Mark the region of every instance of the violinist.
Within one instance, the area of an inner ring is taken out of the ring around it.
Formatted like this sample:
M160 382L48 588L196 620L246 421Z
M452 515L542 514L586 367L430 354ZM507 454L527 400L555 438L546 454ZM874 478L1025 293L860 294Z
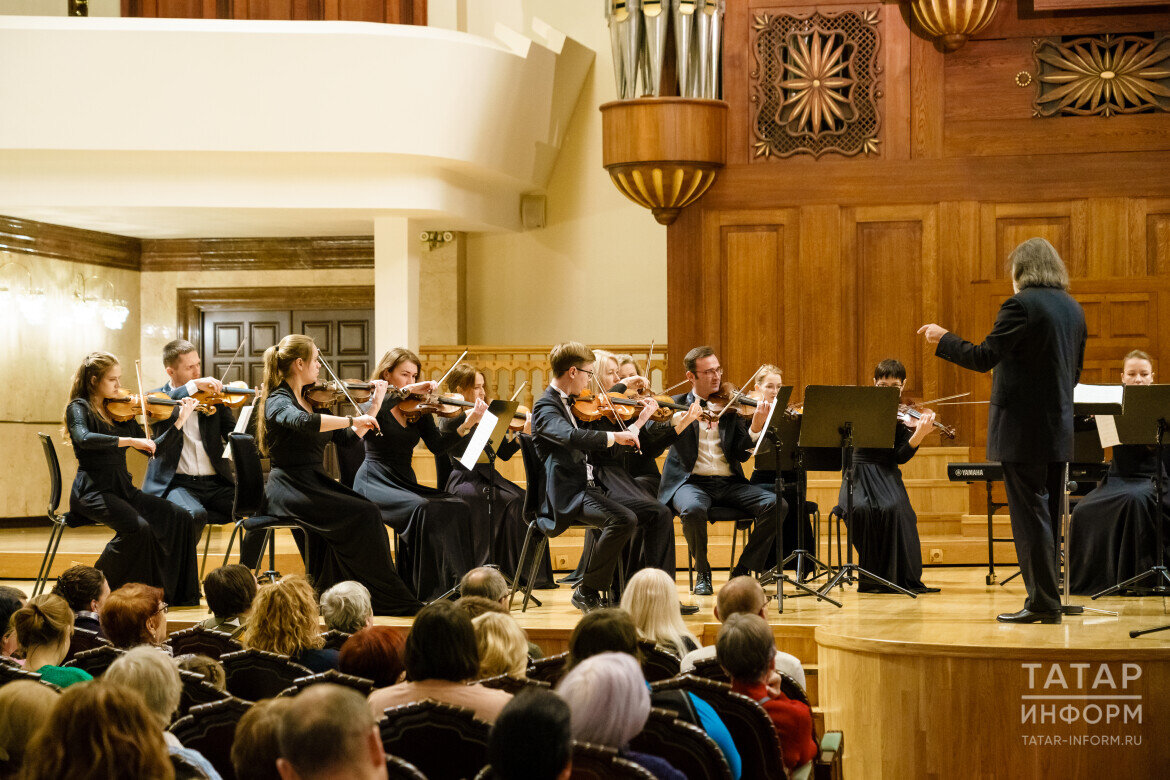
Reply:
M535 448L544 462L546 481L541 517L552 520L552 527L543 529L547 536L558 536L575 522L594 527L601 531L587 565L582 580L573 591L570 602L585 613L602 606L601 591L610 587L620 555L637 528L637 517L633 511L607 496L596 480L590 458L615 445L636 447L638 443L637 424L627 431L607 432L592 430L577 422L572 410L575 399L588 388L594 373L594 355L586 346L575 341L554 345L549 357L553 380L534 405L532 426Z
M698 420L688 423L671 448L663 469L659 498L679 515L696 570L695 595L712 595L711 570L707 555L707 535L708 511L714 505L732 507L755 519L755 524L738 562L733 562L732 577L765 570L768 552L775 544L775 504L778 499L771 490L747 482L741 465L762 433L771 404L760 401L749 425L732 408L716 420ZM723 370L713 349L702 345L689 351L684 359L686 377L691 383L691 391L673 398L678 403L706 407L710 396L723 388ZM678 423L691 413L677 412L674 419Z
M361 437L378 430L378 422L371 415L340 416L315 412L302 391L316 382L320 371L319 351L310 337L292 333L264 352L264 377L257 404L257 443L261 452L270 456L271 468L266 489L268 511L273 515L293 518L305 533L296 534L308 575L317 590L323 591L342 581L355 580L368 587L375 615L414 615L421 606L398 576L392 561L389 541L377 506L329 476L323 468L325 446L331 439ZM372 397L379 402L387 389L385 383L376 383Z
M1152 446L1123 444L1112 447L1112 459L1106 478L1078 502L1072 513L1069 529L1068 551L1071 593L1082 595L1092 595L1138 575L1152 567L1156 560L1156 490L1154 481L1158 468L1166 471L1168 463L1158 464L1156 448ZM1121 377L1122 385L1149 385L1155 383L1151 356L1140 350L1133 350L1125 356ZM1170 494L1163 496L1161 515L1163 524L1170 520Z
M463 500L470 507L473 538L473 565L478 566L494 562L509 578L515 575L527 529L523 514L524 490L484 463L478 463L470 472L451 454L451 472L445 485L447 491ZM452 370L446 381L447 391L461 395L467 401L487 401L485 375L469 363L461 363ZM472 433L467 426L467 411L456 416L437 420L442 433L463 430L468 433L460 437L452 448L452 453L463 453ZM498 460L509 461L520 449L519 433L510 431L495 453ZM546 552L537 580L536 586L553 587L551 561ZM527 414L522 434L531 434L531 415ZM493 489L491 517L488 513L488 493Z
M173 423L153 438L147 438L142 427L134 417L121 423L112 418L106 401L128 395L120 386L121 368L115 355L101 351L88 354L74 374L64 422L79 465L70 496L70 514L110 527L116 533L95 563L114 590L131 581L163 588L165 600L179 606L198 606L200 598L198 575L197 548L203 526L188 511L164 499L144 493L133 485L126 463L126 448L133 448L151 456L181 435L195 404L194 399L176 404Z
M382 436L365 438L365 458L355 477L354 489L380 507L383 522L393 528L398 537L399 567L403 577L422 601L430 601L442 595L475 565L471 510L461 499L447 492L419 484L412 466L413 452L421 440L433 454L444 455L464 435L470 433L488 408L481 398L456 428L441 433L431 413L408 418L397 401L382 403L380 396L368 407L368 413L376 417ZM397 388L425 395L438 389L435 382L419 382L422 361L413 351L396 347L384 354L373 371L372 379L385 381Z
M911 428L898 421L893 450L857 448L854 457L854 482L852 527L853 545L857 549L860 567L915 593L935 593L940 589L925 586L922 581L922 561L916 514L910 502L899 467L912 459L924 438L933 431L934 413L924 411ZM905 366L896 359L885 359L874 370L874 386L903 388L906 378ZM859 592L874 593L886 592L882 586L863 578L858 587ZM842 507L846 502L846 487L843 483L838 501Z
M623 448L625 469L650 495L657 497L661 476L657 460L674 441L670 426L647 426L639 435L641 450ZM631 355L618 355L600 362L604 364L602 385L623 393L631 390L649 393L650 389L649 379L640 375L636 364ZM597 355L610 354L597 350ZM608 381L616 375L616 383ZM616 363L616 372L611 368Z
M638 367L633 357L628 354L620 354L612 357L616 364L616 369L618 380L621 381L631 377L639 376L639 372Z

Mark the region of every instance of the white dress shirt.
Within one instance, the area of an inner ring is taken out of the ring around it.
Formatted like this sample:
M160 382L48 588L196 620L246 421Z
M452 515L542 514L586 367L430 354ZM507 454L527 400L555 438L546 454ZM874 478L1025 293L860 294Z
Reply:
M706 422L700 419L697 423L699 427L697 455L695 463L691 473L696 476L732 476L728 461L722 447L718 422ZM679 411L674 414L672 421L675 425L687 412ZM757 441L763 431L754 432L749 429L749 434L752 441ZM729 410L727 414L735 414L735 410Z
M214 476L216 471L203 445L197 411L188 418L181 431L183 435L183 445L177 469L177 473L190 476ZM193 380L185 385L188 395L193 395L197 390Z

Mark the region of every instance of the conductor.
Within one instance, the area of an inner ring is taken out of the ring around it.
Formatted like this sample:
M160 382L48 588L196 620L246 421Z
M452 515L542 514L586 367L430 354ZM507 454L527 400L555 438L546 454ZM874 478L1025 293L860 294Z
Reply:
M994 368L988 423L987 459L1001 462L1017 558L1028 594L1023 610L998 616L998 621L1010 623L1061 623L1061 613L1058 588L1059 520L1065 466L1073 451L1073 390L1080 376L1087 332L1082 308L1068 293L1068 271L1054 247L1044 238L1032 238L1015 247L1009 259L1015 294L1002 304L992 330L980 345L973 344L933 323L918 329L929 343L937 343L936 355L965 368L983 373Z

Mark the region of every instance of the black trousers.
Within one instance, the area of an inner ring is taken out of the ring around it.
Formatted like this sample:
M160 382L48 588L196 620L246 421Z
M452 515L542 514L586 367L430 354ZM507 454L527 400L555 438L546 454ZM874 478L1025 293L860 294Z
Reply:
M714 506L735 508L756 519L755 525L735 567L742 570L765 571L768 553L775 545L776 524L773 510L778 499L774 493L762 487L729 477L692 475L674 494L670 502L681 520L685 537L695 561L695 568L701 572L708 572L710 568L707 551L708 536L707 531L709 509ZM780 498L782 517L785 513L788 505Z
M1018 562L1027 592L1025 608L1034 611L1053 611L1061 608L1058 584L1058 569L1061 507L1064 484L1064 463L1019 463L1003 462L1003 470L1013 536Z
M176 474L163 497L189 512L201 528L206 524L225 524L233 522L232 513L234 498L234 487L216 476L198 477ZM244 532L240 547L240 562L251 569L255 567L264 536L263 532Z
M607 589L613 581L615 569L624 547L637 530L637 516L635 512L607 496L601 488L591 486L586 488L580 521L585 524L597 528L600 532L588 560L581 583L585 587L600 591Z

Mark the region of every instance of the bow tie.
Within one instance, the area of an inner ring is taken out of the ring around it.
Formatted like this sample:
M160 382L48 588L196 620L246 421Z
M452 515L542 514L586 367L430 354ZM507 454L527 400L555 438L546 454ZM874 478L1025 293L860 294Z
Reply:
M573 405L579 396L572 394L567 394L566 399L569 405Z
M700 398L699 403L702 408L706 408L709 402L705 399L701 399Z

